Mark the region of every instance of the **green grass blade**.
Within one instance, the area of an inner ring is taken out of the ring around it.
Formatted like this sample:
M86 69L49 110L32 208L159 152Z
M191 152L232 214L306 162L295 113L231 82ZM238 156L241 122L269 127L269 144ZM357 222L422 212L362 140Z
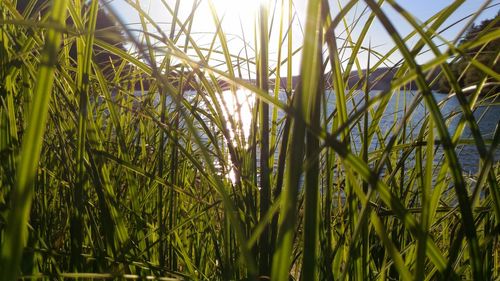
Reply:
M0 275L2 280L13 280L17 279L18 269L21 259L21 255L27 239L27 225L32 201L33 191L33 184L37 176L37 170L48 113L48 109L53 86L55 66L57 62L57 55L61 40L61 32L50 28L48 32L44 50L42 53L42 63L37 75L37 83L33 92L34 98L32 111L28 128L23 139L21 150L21 156L17 166L15 185L13 190L12 199L12 205L17 207L10 212L7 222L7 227L5 231L1 253L1 262ZM55 0L53 6L51 13L51 20L61 26L64 26L67 0Z

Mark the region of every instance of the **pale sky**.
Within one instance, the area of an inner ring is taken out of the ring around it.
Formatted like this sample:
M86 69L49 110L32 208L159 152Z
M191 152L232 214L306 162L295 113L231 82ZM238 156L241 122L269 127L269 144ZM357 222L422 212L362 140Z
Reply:
M222 29L228 36L231 54L244 56L243 42L243 36L250 47L255 46L254 28L257 8L260 1L267 2L266 0L212 0L217 13L222 20ZM214 36L215 24L208 4L209 0L181 0L179 10L180 18L185 19L189 14L193 5L193 1L201 1L197 9L191 33L201 47L208 47ZM421 23L454 1L449 0L400 0L396 2L414 15ZM168 34L172 17L162 2L167 3L174 10L175 0L140 0L141 6L143 10L147 11L151 18L162 26L165 34ZM377 51L383 53L389 50L394 46L392 40L379 22L375 20L365 41L364 46L370 44ZM269 57L271 66L276 64L277 54L279 21L281 4L282 0L271 0L269 5L270 23L273 10L275 13L269 47ZM292 24L294 47L302 46L302 28L305 18L306 0L294 0L293 3L296 13ZM451 16L443 26L447 26L475 12L484 4L484 0L466 0L464 4ZM119 14L122 20L130 24L138 23L139 19L135 10L124 0L111 0L112 6ZM410 25L391 8L386 3L383 7L402 36L406 35L412 31ZM490 3L491 8L482 12L477 21L495 16L500 8L500 0L495 0ZM365 8L364 1L360 2L346 18L348 24L352 24ZM446 31L443 35L446 39L454 39L467 21L467 19ZM338 10L338 3L345 4L347 0L329 0L333 16ZM298 74L300 66L300 54L297 54L292 64L294 75ZM425 62L432 58L430 52L418 57L419 62ZM362 65L366 63L366 55L364 54L358 57ZM353 31L354 38L363 26L359 25ZM284 16L284 30L286 31L288 24L286 12ZM340 27L337 31L338 36L345 38L345 34L340 33L344 29ZM390 58L394 62L400 58L399 53ZM417 38L408 43L409 47L416 42ZM344 52L343 56L348 57L348 52ZM275 10L274 3L278 3ZM282 50L286 51L286 44ZM139 25L133 26L140 29ZM136 4L138 0L133 0ZM283 1L288 4L288 0Z

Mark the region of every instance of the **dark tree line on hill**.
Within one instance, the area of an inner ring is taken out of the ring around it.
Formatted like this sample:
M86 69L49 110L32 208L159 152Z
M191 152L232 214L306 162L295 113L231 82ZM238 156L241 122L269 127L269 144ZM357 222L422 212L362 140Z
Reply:
M489 67L497 73L500 73L500 65L495 60L499 53L500 49L500 39L496 38L487 44L476 47L468 50L466 54L458 60L450 65L456 77L461 77L459 80L459 85L463 88L476 85L486 76L483 72L468 62L475 57L476 60ZM485 20L479 24L471 26L460 42L459 46L472 41L484 34L500 28L500 10L494 18ZM449 92L451 88L446 78L442 78L439 85L440 91ZM490 82L498 82L496 81L487 81Z

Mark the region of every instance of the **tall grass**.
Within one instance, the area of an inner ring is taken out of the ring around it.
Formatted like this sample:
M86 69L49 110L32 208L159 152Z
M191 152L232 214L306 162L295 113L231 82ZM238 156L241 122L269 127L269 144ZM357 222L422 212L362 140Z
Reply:
M485 63L468 51L500 39L499 31L491 27L472 41L458 44L461 33L453 40L444 39L441 32L457 25L448 23L465 1L455 1L422 23L393 0L332 2L324 0L307 0L303 38L299 38L295 1L262 1L255 15L255 27L236 36L225 31L224 17L210 0L206 11L203 1L159 1L169 28L153 20L139 1L126 1L140 19L136 27L124 23L118 10L107 2L70 0L28 1L25 10L17 11L15 0L0 1L0 279L32 278L43 279L83 278L96 279L275 280L443 280L458 279L491 280L500 278L500 193L498 187L500 167L494 157L500 142L500 129L489 133L481 129L478 109L493 110L498 102L497 88L484 85L498 83L497 60ZM474 93L467 96L459 85L462 73L454 74L449 65L461 59L484 74ZM480 159L475 175L462 172L460 150L465 146L474 146ZM382 52L368 39L377 21L392 39L392 49ZM99 9L104 9L121 30L125 48L118 45L112 28L99 30ZM410 34L400 34L386 11L388 6L412 27ZM241 90L250 93L250 128L243 128ZM439 79L446 79L453 90L439 103L433 91ZM215 32L200 35L194 28L198 18L211 18ZM387 89L373 92L373 86L387 75L394 75ZM497 8L488 1L470 17L463 19L468 27L485 8ZM294 65L300 65L299 83L292 83ZM433 53L425 63L415 58L423 51ZM349 81L352 72L360 75L356 85ZM450 113L446 106L456 101L459 106ZM393 68L375 78L383 65ZM234 48L234 40L240 40L242 49ZM97 60L104 55L110 63ZM277 43L276 52L268 46Z

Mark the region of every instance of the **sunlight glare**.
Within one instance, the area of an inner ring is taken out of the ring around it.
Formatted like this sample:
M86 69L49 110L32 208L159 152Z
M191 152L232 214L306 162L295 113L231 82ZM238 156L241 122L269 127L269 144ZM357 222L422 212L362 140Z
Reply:
M252 108L255 98L249 90L243 89L238 89L235 94L229 90L223 92L222 94L223 100L221 100L224 107L224 117L229 123L231 117L236 128L231 129L230 132L234 142L236 137L245 143L250 134L250 130L252 121Z
M259 6L264 0L254 0L256 1L250 0L212 0L212 1L218 12L229 14L234 14L239 16L252 15L258 10Z
M211 3L216 12L218 17L222 22L223 30L228 33L234 33L238 34L241 33L240 21L245 33L253 31L253 26L260 4L264 2L264 0L205 0L199 8L195 20L203 31L209 31L206 29L214 29L216 28L213 17L212 11L209 4Z
M252 124L252 109L255 102L255 98L251 91L244 89L239 89L235 92L228 90L223 92L219 101L223 109L224 118L229 129L230 138L233 145L238 146L240 145L246 149L248 148L248 139L250 136L250 132ZM232 164L227 170L227 176L230 181L234 183L236 182L236 173Z

